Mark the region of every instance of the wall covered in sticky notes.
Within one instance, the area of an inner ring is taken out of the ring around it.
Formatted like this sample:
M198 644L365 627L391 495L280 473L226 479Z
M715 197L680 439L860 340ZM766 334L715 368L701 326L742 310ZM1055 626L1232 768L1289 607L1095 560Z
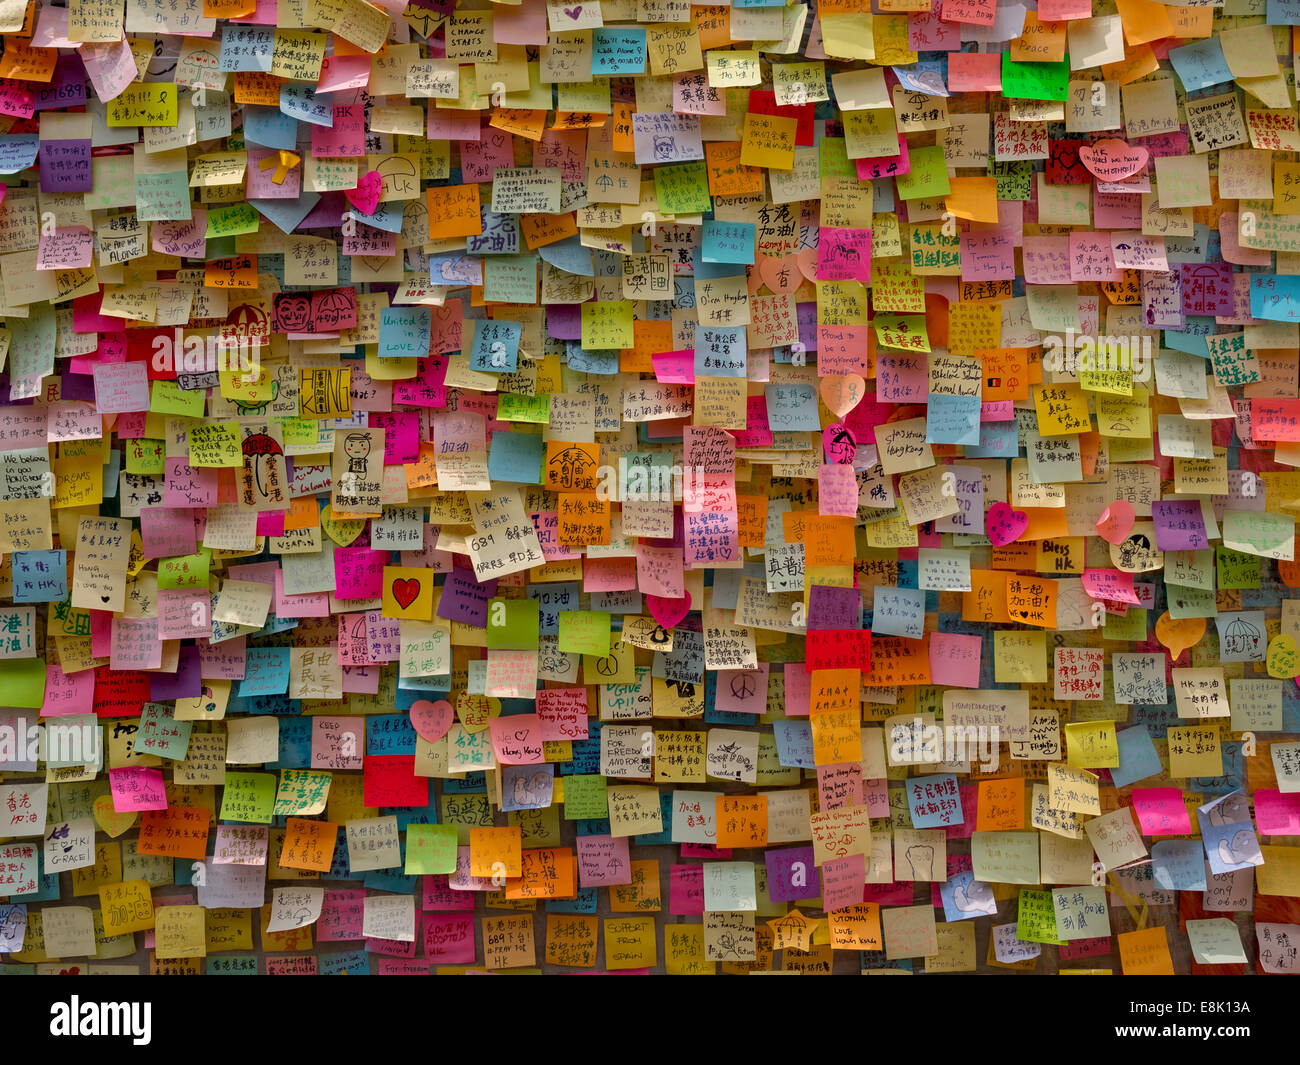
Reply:
M216 2L0 0L0 440L0 972L416 973L464 971L1293 973L1300 967L1300 593L1300 279L1300 134L1293 75L1300 39L1289 10L1079 0L689 4L647 0Z

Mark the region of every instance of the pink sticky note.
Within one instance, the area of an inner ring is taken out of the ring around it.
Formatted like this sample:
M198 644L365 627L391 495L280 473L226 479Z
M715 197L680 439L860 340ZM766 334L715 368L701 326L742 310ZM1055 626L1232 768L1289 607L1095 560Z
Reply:
M48 717L84 713L93 700L95 674L93 670L85 670L72 674L65 674L59 665L47 664L46 669L47 681L40 715Z
M669 913L673 915L694 916L702 915L704 911L703 867L699 865L672 865L670 869Z
M803 661L798 663L787 663L784 673L785 683L786 712L789 717L810 716L811 676L805 669Z
M507 765L538 764L544 762L542 722L536 714L494 718L489 724L492 742L498 761Z
M109 770L110 787L115 810L119 812L151 810L164 810L168 807L163 773L160 769L141 767L129 767Z
M577 837L577 856L580 887L626 885L633 882L627 837L614 837L607 835L590 835Z
M720 670L717 675L716 710L760 715L766 712L766 705L770 665L766 663L760 663L757 669Z
M1135 788L1132 793L1134 809L1143 835L1149 836L1186 834L1191 831L1190 817L1182 799L1182 790L1175 788Z
M1263 835L1300 835L1300 793L1282 793L1275 789L1259 789L1254 793L1256 822L1259 833Z
M933 632L930 639L929 656L932 682L936 684L978 689L982 647L981 636L951 633Z

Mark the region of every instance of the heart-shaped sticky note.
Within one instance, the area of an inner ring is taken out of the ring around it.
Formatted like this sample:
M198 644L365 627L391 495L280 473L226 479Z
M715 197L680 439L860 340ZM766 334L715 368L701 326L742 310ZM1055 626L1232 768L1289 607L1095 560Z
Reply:
M462 691L457 694L456 703L456 714L465 730L471 733L478 733L487 728L490 719L500 713L500 701L480 695Z
M1135 519L1135 512L1131 503L1126 500L1116 500L1105 508L1095 524L1102 539L1112 544L1122 543L1132 530Z
M1016 510L1004 501L997 501L989 508L986 518L986 534L995 546L1004 546L1017 540L1028 529L1029 517L1025 512Z
M683 598L670 598L647 594L646 601L648 608L655 619L664 630L671 630L683 620L690 611L692 600L690 593L686 592Z
M1281 632L1269 642L1266 658L1266 668L1270 677L1281 679L1296 678L1300 673L1300 650L1292 636Z
M332 513L331 509L328 505L322 509L320 517L322 528L326 535L339 546L346 547L356 540L365 528L365 519L346 519L336 518Z
M434 701L418 700L410 706L409 715L412 725L420 737L431 743L435 743L447 734L454 720L454 710L450 702L443 700Z
M779 295L793 293L802 283L804 279L797 255L789 255L782 257L759 257L758 272L763 282L772 293Z
M838 418L842 418L859 405L865 396L865 380L856 374L833 375L822 378L819 387L821 397L827 408L833 412Z
M93 805L92 813L96 824L112 838L117 838L126 832L135 824L138 814L134 811L117 812L111 795L105 794L97 797Z
M1204 618L1194 618L1174 619L1169 612L1165 611L1156 622L1155 630L1158 641L1169 650L1172 659L1178 659L1185 650L1197 644L1206 633L1206 622Z
M804 279L811 281L817 281L817 263L818 255L816 249L806 248L794 255Z
M1147 163L1149 152L1145 147L1128 145L1125 141L1114 138L1105 138L1092 145L1084 145L1079 150L1079 158L1087 170L1100 180L1110 182L1121 181L1138 173Z
M360 179L356 188L345 190L345 196L358 210L367 215L373 215L379 203L383 188L383 180L377 171L372 170L363 175Z

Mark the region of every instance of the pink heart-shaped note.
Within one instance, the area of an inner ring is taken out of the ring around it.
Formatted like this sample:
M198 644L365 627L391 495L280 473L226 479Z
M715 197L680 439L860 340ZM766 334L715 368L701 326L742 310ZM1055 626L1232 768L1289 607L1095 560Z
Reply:
M1007 502L997 501L989 508L986 518L986 534L995 546L1004 546L1017 540L1028 529L1029 517L1025 512L1015 510Z
M1131 503L1126 500L1116 500L1105 508L1095 524L1102 539L1112 544L1120 544L1127 538L1135 523L1135 512Z
M690 611L692 601L690 593L686 592L683 598L670 598L647 594L645 598L651 614L661 627L666 630L670 630L680 623Z
M789 255L781 257L760 257L759 261L758 272L763 282L772 293L779 295L793 293L803 282L804 278L797 255Z
M865 395L865 380L857 374L827 376L821 379L819 390L824 403L837 417L842 418L859 405Z
M449 701L441 700L434 702L426 700L418 700L410 706L409 714L412 725L420 737L433 744L447 734L454 720L454 709Z
M382 194L383 184L382 178L377 172L372 170L361 177L356 188L345 190L344 195L358 210L367 215L372 215L378 206Z
M795 257L801 272L807 281L817 281L817 261L818 255L816 249L804 249L797 253Z
M1087 170L1100 180L1110 182L1121 181L1136 174L1143 169L1149 159L1149 151L1145 147L1129 145L1125 141L1114 138L1108 138L1079 148L1079 158Z

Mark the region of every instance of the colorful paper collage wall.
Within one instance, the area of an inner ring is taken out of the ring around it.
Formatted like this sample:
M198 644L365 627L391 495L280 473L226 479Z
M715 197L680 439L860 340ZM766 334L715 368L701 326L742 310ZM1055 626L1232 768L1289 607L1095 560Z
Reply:
M1295 972L1300 964L1300 562L1300 132L1295 101L1300 5L1290 0L1181 6L1138 0L903 0L696 4L679 0L68 0L67 6L0 0L0 356L0 637L0 971L215 973L934 971Z

